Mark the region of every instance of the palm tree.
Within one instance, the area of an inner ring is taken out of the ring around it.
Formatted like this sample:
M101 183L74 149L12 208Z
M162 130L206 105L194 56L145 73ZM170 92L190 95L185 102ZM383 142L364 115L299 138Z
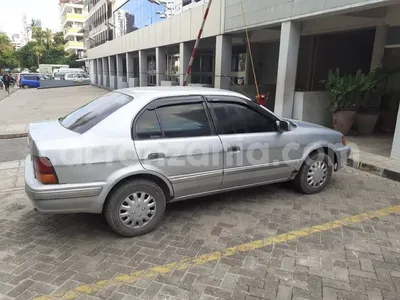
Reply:
M33 47L32 49L37 59L37 64L39 68L40 61L40 57L41 58L44 52L44 50L45 50L43 45L37 42L36 43Z
M43 45L45 40L44 36L45 34L45 32L39 27L33 27L32 30L32 38L37 41L38 44Z
M43 31L43 38L48 49L49 49L53 41L53 34L50 29L45 29L47 30Z

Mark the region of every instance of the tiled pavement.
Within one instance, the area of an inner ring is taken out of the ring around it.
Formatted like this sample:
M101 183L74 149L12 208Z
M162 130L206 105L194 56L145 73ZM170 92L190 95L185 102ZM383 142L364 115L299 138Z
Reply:
M347 168L334 176L332 182L322 194L306 197L293 191L286 184L257 188L169 205L162 226L155 231L140 238L119 238L111 232L100 215L41 215L33 211L24 193L17 184L23 169L21 164L11 163L7 166L0 164L0 183L13 176L13 185L0 190L0 299L34 299L44 295L55 295L75 299L245 299L249 300L262 299L400 299L400 215L393 214L338 228L315 233L295 240L233 255L150 278L140 277L132 281L113 285L107 284L96 290L90 290L87 285L101 280L190 258L283 233L329 222L365 212L370 212L400 204L400 183ZM75 289L91 295L68 292Z

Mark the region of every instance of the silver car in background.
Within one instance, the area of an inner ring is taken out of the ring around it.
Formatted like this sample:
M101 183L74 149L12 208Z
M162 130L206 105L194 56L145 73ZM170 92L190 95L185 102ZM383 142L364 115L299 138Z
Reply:
M108 223L116 233L125 236L138 236L151 231L161 222L167 203L239 189L278 182L293 181L295 187L303 193L312 194L322 191L329 181L333 172L341 168L345 163L350 153L342 134L321 126L300 121L280 119L271 112L240 94L229 91L206 88L169 87L165 88L136 88L114 91L93 101L58 120L29 124L29 138L30 155L26 158L25 169L26 192L39 212L52 213L103 213Z

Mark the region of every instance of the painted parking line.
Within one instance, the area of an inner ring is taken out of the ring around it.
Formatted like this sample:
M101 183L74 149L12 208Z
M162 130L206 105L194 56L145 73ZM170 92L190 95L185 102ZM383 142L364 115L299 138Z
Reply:
M199 266L212 261L216 261L224 257L229 257L239 253L253 251L268 246L276 244L283 243L299 238L308 236L312 234L326 231L344 226L358 223L378 217L384 217L393 214L400 213L400 205L398 205L371 212L364 213L307 228L300 230L294 231L239 245L196 257L182 260L164 265L152 267L145 270L123 275L119 275L108 280L99 281L93 284L80 285L67 292L60 294L46 295L35 298L35 300L43 300L66 299L70 300L77 299L81 294L93 295L100 290L106 287L123 283L132 283L145 278L152 279L161 274L168 274L175 270L184 270L192 266Z

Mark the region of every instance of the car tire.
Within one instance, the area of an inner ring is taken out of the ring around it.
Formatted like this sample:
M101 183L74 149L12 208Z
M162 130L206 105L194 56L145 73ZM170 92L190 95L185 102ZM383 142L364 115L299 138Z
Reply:
M155 229L160 223L164 215L166 204L166 198L164 193L160 187L155 183L149 180L139 179L124 183L115 189L108 197L103 213L109 225L116 234L127 237L133 237L143 235ZM143 206L147 207L154 204L154 212L152 209L148 209L149 215L141 214L144 210ZM141 227L138 220L142 217L142 221L144 224L144 218L151 219ZM135 201L133 196L142 200L140 201ZM143 199L149 204L144 205L143 203ZM146 195L150 196L146 200L146 199ZM136 207L140 202L140 206Z
M299 172L293 182L296 189L300 192L307 194L316 194L322 191L329 182L332 176L333 170L333 166L331 158L323 152L316 151L310 154L310 155L303 164Z
M23 85L23 89L28 89L30 87L27 85Z

